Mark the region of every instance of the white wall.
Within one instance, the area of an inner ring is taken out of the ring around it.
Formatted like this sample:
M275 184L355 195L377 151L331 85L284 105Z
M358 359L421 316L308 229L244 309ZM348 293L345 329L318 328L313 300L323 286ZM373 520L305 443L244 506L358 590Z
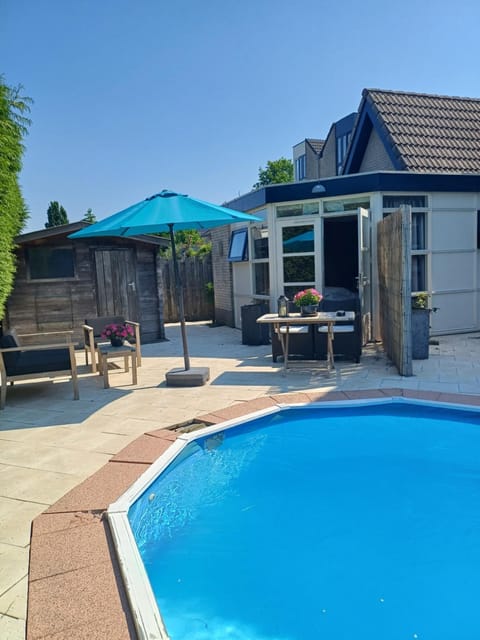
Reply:
M432 314L431 321L432 333L444 333L479 329L478 300L478 266L476 194L440 194L436 193L431 195L432 209L430 220L430 288L432 292L432 306L437 307L438 311Z

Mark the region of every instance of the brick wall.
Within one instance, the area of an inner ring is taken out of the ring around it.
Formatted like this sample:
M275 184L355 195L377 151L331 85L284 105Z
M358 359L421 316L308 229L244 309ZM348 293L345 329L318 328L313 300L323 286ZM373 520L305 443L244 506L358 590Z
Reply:
M319 177L331 177L336 175L336 150L335 129L333 126L325 143L320 161Z
M383 170L394 170L394 167L389 157L384 145L375 129L373 129L370 136L362 161L359 171L360 173L365 172Z
M227 261L229 247L231 230L229 225L212 229L211 233L212 241L212 264L215 299L215 322L234 327L233 296L233 284L231 263Z

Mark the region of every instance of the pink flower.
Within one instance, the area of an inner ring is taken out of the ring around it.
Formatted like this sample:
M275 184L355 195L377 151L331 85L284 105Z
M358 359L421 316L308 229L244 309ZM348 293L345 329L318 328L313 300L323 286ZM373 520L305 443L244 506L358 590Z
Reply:
M309 288L296 293L293 300L297 306L312 305L316 305L321 301L323 297L321 293L314 288Z
M117 324L113 323L106 326L103 331L101 335L102 338L106 338L117 337L126 338L134 335L134 331L132 326L127 324Z

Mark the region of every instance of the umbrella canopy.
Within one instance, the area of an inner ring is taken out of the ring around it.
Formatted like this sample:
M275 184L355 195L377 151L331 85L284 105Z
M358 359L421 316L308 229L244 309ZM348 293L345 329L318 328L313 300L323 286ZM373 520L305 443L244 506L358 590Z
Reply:
M183 299L183 286L179 274L174 235L174 231L192 229L208 229L223 225L244 221L244 222L261 221L260 218L167 190L163 191L108 217L103 220L70 235L70 238L81 238L111 236L122 236L127 237L152 233L169 232L171 241L175 275L178 292L179 311L183 345L185 370L190 370L190 364L185 327L185 319Z
M73 234L69 237L76 238L102 236L131 236L151 233L170 232L170 225L174 225L175 230L198 229L207 229L222 225L243 221L259 221L257 217L190 197L186 195L167 190L163 191L129 207Z

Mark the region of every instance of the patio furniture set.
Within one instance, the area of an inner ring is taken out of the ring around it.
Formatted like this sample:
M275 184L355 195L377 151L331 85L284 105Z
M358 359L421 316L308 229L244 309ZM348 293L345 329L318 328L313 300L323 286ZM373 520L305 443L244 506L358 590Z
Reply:
M278 357L283 358L283 369L288 369L289 361L300 360L317 360L326 361L328 371L334 367L334 358L337 356L352 360L357 364L360 360L362 349L362 326L359 297L351 292L331 291L320 301L318 314L311 317L302 317L294 303L288 302L288 317L281 317L276 314L265 314L257 319L258 323L271 325L272 361L277 362Z
M5 408L8 384L13 385L16 380L50 379L69 376L72 380L74 400L79 399L78 378L75 351L76 344L71 341L72 332L59 332L53 335L63 334L64 341L45 344L22 344L22 338L36 339L40 341L50 338L51 334L38 334L18 335L14 329L0 337L0 375L1 379L0 402L0 410ZM92 373L98 373L103 376L104 388L109 388L108 361L120 357L124 358L124 370L128 373L131 360L132 384L137 385L137 367L141 365L140 323L127 320L121 316L104 317L87 318L83 326L84 336L85 361L88 366L90 356ZM104 333L105 327L111 325L132 327L128 331L129 341L119 346L114 346L107 341Z

